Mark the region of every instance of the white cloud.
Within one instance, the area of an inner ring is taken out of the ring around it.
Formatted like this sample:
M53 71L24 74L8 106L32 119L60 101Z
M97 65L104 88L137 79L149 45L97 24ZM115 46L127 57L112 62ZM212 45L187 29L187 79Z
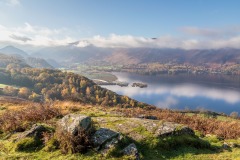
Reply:
M21 4L20 1L21 0L3 0L3 4L4 3L7 5L12 7L13 6L17 6Z
M94 36L91 38L83 38L79 39L80 36L78 31L65 28L56 29L52 29L45 27L40 26L36 26L26 23L22 26L16 27L7 27L0 24L0 42L6 41L23 45L42 46L50 46L54 45L56 46L67 45L74 42L75 47L85 47L92 44L98 47L105 47L112 48L116 47L125 48L137 47L160 48L171 48L194 49L214 49L230 47L233 48L240 48L240 27L235 27L233 31L227 30L220 30L208 29L190 28L192 27L185 28L184 32L192 35L193 37L184 38L182 37L174 37L169 35L156 38L152 39L153 38L138 37L130 35L120 35L112 34L108 36L104 37L99 35ZM200 38L197 36L204 36L207 38ZM77 40L80 40L77 44Z
M55 46L62 45L66 45L71 42L76 41L76 39L70 37L67 29L63 28L59 29L50 29L45 27L33 26L28 23L25 23L24 26L10 28L2 25L0 25L0 33L1 37L0 38L0 42L4 42L8 41L10 43L18 43L23 45L42 46L46 46L57 45ZM19 40L25 37L25 41L21 40Z
M163 36L156 39L140 37L136 37L129 35L117 35L113 34L107 37L97 36L95 36L92 38L87 39L89 43L99 47L107 47L112 48L117 47L124 48L139 47L160 48L172 48L193 49L216 49L229 47L234 48L240 48L240 35L236 35L232 37L227 38L211 39L206 39L200 40L196 38L190 38L186 39L182 38L178 38L170 36Z

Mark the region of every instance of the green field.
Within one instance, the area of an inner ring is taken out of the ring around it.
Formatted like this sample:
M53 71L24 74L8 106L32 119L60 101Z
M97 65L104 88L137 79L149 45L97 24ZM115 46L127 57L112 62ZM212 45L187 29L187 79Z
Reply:
M16 86L8 85L4 84L0 84L0 88L3 88L7 86L11 86L15 88L19 88Z
M84 73L81 75L85 76L90 79L97 79L104 80L110 82L116 81L117 79L118 78L114 75L110 73L104 72L95 72L91 73Z
M1 84L0 83L0 88L4 88L5 87L9 85Z
M86 77L90 79L98 79L103 80L108 82L112 82L117 80L118 78L114 75L108 72L92 71L87 71L71 70L67 70L67 72L72 72L78 74L79 74Z

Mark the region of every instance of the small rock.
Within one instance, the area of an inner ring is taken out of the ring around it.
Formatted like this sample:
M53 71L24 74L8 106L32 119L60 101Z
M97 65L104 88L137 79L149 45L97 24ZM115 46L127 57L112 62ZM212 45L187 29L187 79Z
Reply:
M156 116L144 115L140 115L136 118L148 119L155 120L157 120L157 117Z
M163 126L161 126L156 130L155 135L160 136L176 135L181 135L186 134L191 135L195 135L194 131L190 128L186 126L182 126L178 124L166 122L161 125Z
M26 131L21 134L20 135L18 138L18 139L27 138L25 137L30 137L41 138L42 137L42 133L47 130L43 125L40 125L34 124L31 129Z
M140 160L139 154L136 146L134 143L131 143L131 144L127 146L127 147L122 150L122 152L124 155L133 156L137 159L135 160Z
M224 142L222 146L223 149L229 149L231 147L227 144L229 143Z
M59 127L62 127L62 129L72 134L73 135L75 135L77 132L79 128L80 128L86 131L90 128L91 124L91 118L85 115L77 114L71 114L64 116L58 123Z
M115 139L118 138L119 137L119 133L106 128L100 128L100 129L96 131L92 137L92 141L95 148L96 147L99 151L100 149L109 148L105 145L107 144L109 147L110 145L115 143L115 140L113 142L114 137ZM108 142L110 143L107 143Z

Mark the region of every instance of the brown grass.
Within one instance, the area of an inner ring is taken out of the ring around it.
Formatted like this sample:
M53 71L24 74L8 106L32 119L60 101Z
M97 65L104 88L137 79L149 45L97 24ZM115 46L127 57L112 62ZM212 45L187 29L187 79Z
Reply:
M3 132L16 131L20 131L24 130L31 124L33 124L39 122L43 122L62 115L61 110L50 105L43 105L39 104L34 106L30 105L26 106L20 110L5 110L0 116L0 130L5 131Z
M0 130L5 131L20 131L25 129L31 123L41 122L48 121L46 122L51 123L50 119L73 112L80 111L78 112L85 111L83 112L99 110L107 112L111 112L120 113L128 117L137 117L140 115L156 116L160 120L168 121L187 125L191 128L199 131L204 134L213 134L219 137L227 139L236 138L240 138L240 121L233 119L230 121L225 121L214 118L207 118L196 114L192 116L182 113L165 109L153 109L131 108L105 107L86 105L80 103L68 101L56 101L52 104L47 104L43 105L35 103L17 102L12 103L6 110L4 110L0 116ZM11 107L15 105L14 109ZM52 123L55 124L54 120Z
M159 120L163 120L187 125L191 128L195 130L197 130L203 133L204 134L213 134L225 139L238 138L240 138L240 123L238 120L234 120L234 118L231 122L227 121L223 121L212 118L205 118L197 115L191 116L185 115L187 114L177 112L175 111L159 109L151 110L147 110L140 108L123 109L119 108L115 108L115 111L124 113L126 116L131 117L138 117L138 115L147 115L156 116Z

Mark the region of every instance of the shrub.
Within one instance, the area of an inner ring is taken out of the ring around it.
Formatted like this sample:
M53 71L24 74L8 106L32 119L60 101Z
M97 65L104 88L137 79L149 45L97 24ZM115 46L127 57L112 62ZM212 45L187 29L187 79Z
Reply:
M72 135L72 134L68 132L63 130L59 127L58 126L55 135L57 139L59 142L59 146L63 154L72 153L85 153L89 147L90 148L92 146L91 143L91 138L90 140L91 132L93 130L86 131L80 128L79 128L77 133L75 134L77 135Z
M238 112L232 112L230 115L230 117L237 119L238 117Z

